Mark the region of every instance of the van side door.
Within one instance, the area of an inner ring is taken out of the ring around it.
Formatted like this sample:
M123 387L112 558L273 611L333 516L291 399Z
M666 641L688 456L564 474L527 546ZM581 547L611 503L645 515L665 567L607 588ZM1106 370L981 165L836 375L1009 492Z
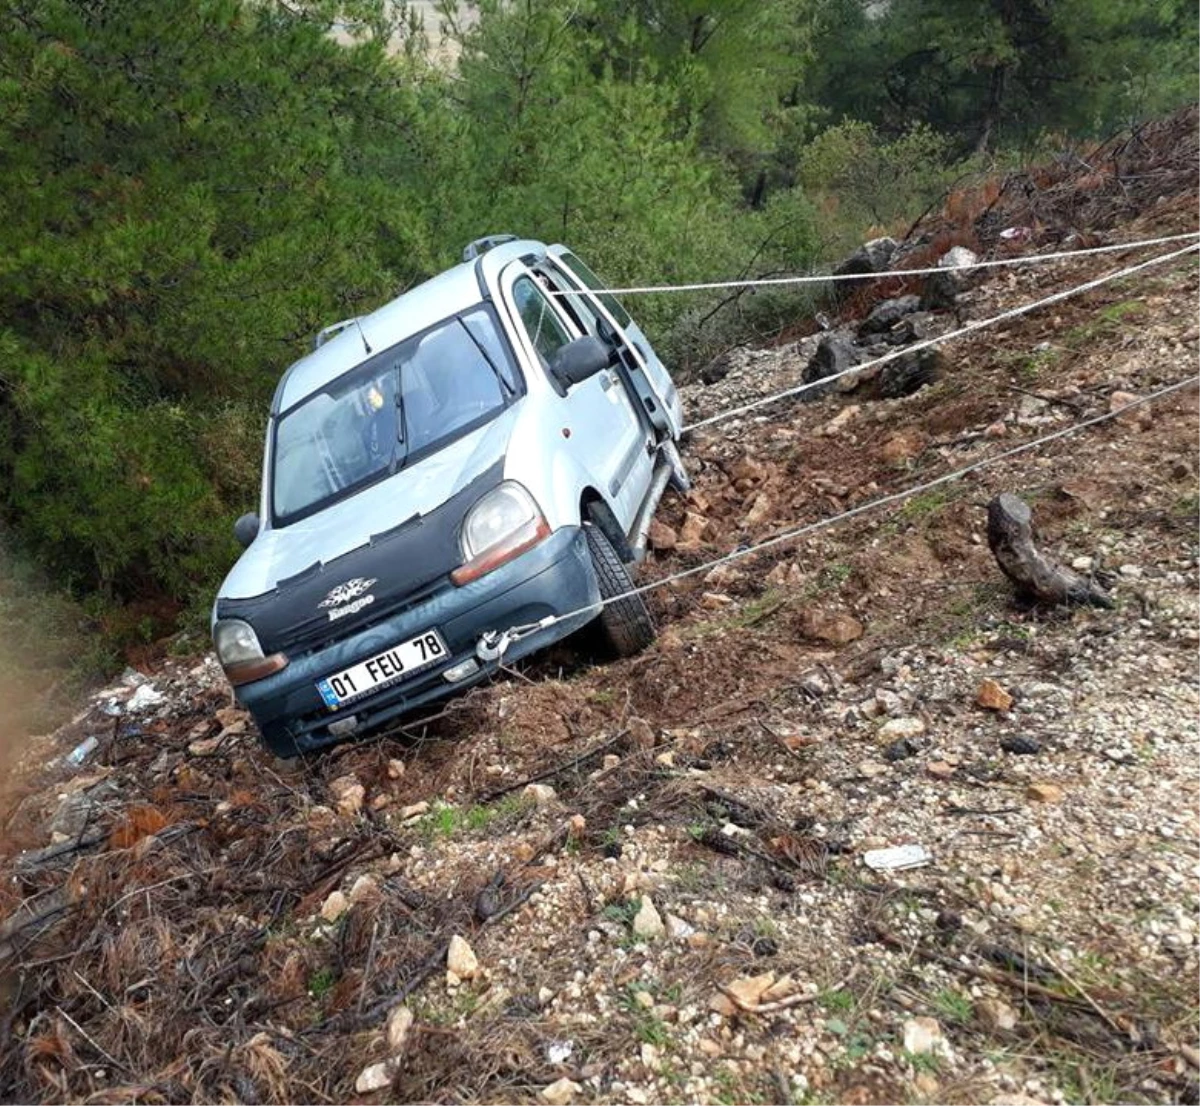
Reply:
M595 311L615 333L624 337L623 360L631 383L660 440L665 437L678 438L683 426L683 412L677 389L665 367L653 350L644 333L616 298L607 291L602 281L565 245L553 245L548 248L547 256L563 276L592 306Z
M573 319L558 307L526 265L518 261L507 266L500 275L500 292L523 345L525 359L539 367L557 394L557 403L551 402L559 423L547 431L565 438L565 444L609 507L626 533L631 529L652 472L651 437L640 420L629 395L610 367L567 388L549 372L556 353L569 342L585 335Z

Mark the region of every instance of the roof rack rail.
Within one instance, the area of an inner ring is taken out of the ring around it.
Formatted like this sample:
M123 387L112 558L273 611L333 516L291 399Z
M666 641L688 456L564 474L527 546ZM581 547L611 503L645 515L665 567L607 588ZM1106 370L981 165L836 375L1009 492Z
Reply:
M462 252L462 262L470 262L489 250L502 244L518 240L516 235L510 234L498 234L479 238L468 244Z
M321 347L327 341L341 331L357 322L357 317L352 317L335 323L325 327L316 334L313 340L313 349L315 350Z

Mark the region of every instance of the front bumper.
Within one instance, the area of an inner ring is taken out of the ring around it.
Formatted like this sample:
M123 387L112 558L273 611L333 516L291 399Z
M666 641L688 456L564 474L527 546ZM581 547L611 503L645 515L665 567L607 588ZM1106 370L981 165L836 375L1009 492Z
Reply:
M479 670L452 684L442 673L475 654L480 636L598 604L600 595L583 531L578 527L563 527L528 552L462 588L449 586L424 601L342 640L293 657L284 671L236 689L237 700L250 711L268 744L278 752L315 750L348 736L374 729L419 707L461 691L497 671L498 661L479 662ZM325 705L316 687L316 682L429 629L440 630L451 655L408 679L333 710ZM588 610L513 643L503 656L509 663L564 637L586 624L599 611ZM335 734L329 726L352 718L356 724Z

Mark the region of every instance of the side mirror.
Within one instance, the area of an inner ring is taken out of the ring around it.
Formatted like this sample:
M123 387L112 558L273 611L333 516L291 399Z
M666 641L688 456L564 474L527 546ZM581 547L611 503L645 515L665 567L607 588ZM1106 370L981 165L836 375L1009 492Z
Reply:
M556 353L550 366L550 370L555 379L564 387L570 387L594 376L612 364L613 350L597 337L586 336L574 340L561 347Z
M235 522L234 533L236 539L243 548L248 548L258 535L260 528L260 520L257 514L252 512L243 515Z

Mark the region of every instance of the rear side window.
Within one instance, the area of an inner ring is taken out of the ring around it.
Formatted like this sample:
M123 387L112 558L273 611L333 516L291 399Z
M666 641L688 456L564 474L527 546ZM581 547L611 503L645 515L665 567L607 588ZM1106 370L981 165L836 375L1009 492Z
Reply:
M572 340L570 335L546 296L531 278L522 276L513 283L512 297L522 322L534 347L547 368L553 362L554 356L560 348Z
M573 254L566 253L556 259L567 268L589 289L595 293L600 301L612 316L615 322L623 329L632 324L632 319L615 297L607 291L604 282Z

